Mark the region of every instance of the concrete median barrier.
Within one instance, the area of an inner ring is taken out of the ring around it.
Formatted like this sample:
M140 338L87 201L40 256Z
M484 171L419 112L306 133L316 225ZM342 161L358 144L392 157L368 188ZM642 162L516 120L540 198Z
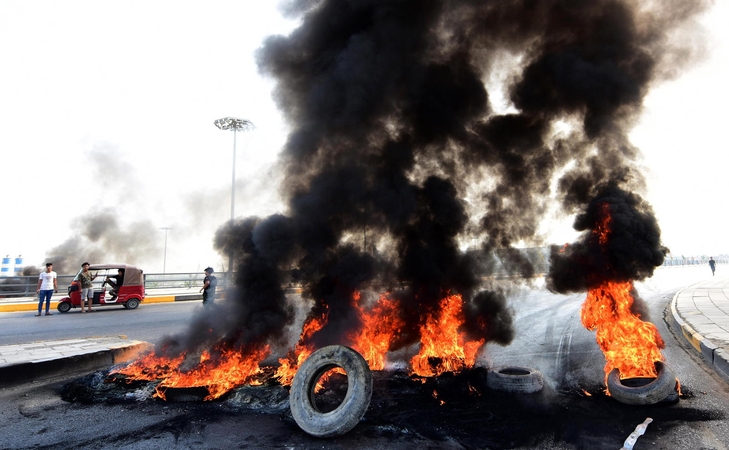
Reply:
M135 359L141 354L153 348L152 344L144 341L128 340L123 337L116 336L99 338L36 342L27 344L0 346L0 387L8 387L46 379L58 376L81 374Z

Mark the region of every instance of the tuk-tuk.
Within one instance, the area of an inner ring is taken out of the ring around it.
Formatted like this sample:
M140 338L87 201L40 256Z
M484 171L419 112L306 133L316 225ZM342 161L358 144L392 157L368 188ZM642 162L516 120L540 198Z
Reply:
M121 305L128 309L136 309L145 298L144 277L141 269L127 264L93 264L89 266L89 270L97 275L94 281L93 307L100 306ZM79 277L83 269L75 276L68 289L68 296L61 299L58 304L57 308L59 312L64 313L81 306L81 291ZM123 275L121 284L112 289L112 284L107 281L107 277L115 277L114 282L118 285L118 278L116 278L119 274ZM107 284L110 288L107 293ZM86 299L82 299L87 304Z

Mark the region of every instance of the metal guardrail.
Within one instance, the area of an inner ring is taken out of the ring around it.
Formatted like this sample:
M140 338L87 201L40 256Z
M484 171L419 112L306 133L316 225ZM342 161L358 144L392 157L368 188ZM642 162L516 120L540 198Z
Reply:
M662 266L683 266L700 265L704 265L708 267L709 263L708 257L683 257L679 258L675 257L668 257L664 259ZM729 258L719 257L714 258L717 265L721 265L729 263Z
M145 290L153 295L155 289L189 289L203 286L204 273L195 272L193 273L152 273L144 275ZM0 298L23 297L30 297L35 296L38 282L38 275L33 276L14 276L0 277ZM663 266L675 266L708 265L708 257L674 257L670 256L665 258ZM537 251L536 256L531 258L535 266L537 273L546 273L548 269L548 253ZM64 293L76 275L59 275L58 280L59 294ZM228 285L228 273L216 273L219 289L225 290ZM722 255L715 258L717 265L729 264L729 257ZM504 270L500 267L493 267L496 276ZM102 282L95 282L99 286Z
M204 274L195 272L195 273L144 274L144 280L145 290L151 295L155 289L183 289L200 288L203 284ZM31 297L36 295L36 291L38 284L38 275L33 276L14 276L0 277L0 298L23 297ZM64 293L76 275L59 275L57 281L59 294ZM223 290L226 289L228 280L227 273L218 273L214 275L218 278L218 288ZM103 280L94 281L95 287L100 286Z

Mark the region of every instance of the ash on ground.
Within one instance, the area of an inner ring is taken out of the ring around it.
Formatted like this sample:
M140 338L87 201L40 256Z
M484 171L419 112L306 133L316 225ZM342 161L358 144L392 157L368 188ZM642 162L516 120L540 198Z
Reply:
M725 417L719 412L710 413L682 405L679 409L672 403L644 406L628 406L611 399L600 385L555 390L549 386L534 394L516 394L494 391L486 387L487 369L475 368L457 374L447 373L434 378L412 377L401 371L373 371L373 393L369 409L358 426L350 432L369 437L389 437L397 439L429 440L472 448L513 448L526 447L541 448L568 447L600 449L612 440L621 443L637 424L650 417L655 421L649 432L663 432L679 423L717 420ZM196 419L214 420L220 416L252 413L276 415L295 432L300 431L290 414L288 406L288 388L269 382L259 386L242 386L213 401L201 401L207 390L196 388L179 390L166 401L153 397L157 382L111 382L106 369L69 382L60 390L63 400L78 404L114 405L123 404L125 408L162 409L172 407L184 408ZM333 377L326 390L317 396L317 402L336 402L346 390L346 377ZM683 386L681 402L691 402L693 394L689 387Z

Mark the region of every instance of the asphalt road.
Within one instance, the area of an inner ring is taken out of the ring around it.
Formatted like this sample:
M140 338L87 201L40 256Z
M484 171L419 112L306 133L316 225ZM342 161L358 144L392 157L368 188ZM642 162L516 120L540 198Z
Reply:
M666 344L663 352L669 365L680 381L685 395L677 404L669 407L657 406L645 409L645 416L636 421L635 426L649 415L654 419L645 436L640 438L634 449L729 449L729 417L726 413L729 405L729 379L720 375L698 357L695 351L689 347L679 330L671 328L670 311L667 307L676 292L709 276L705 267L662 268L650 279L635 285L639 294L649 307L651 320L658 328ZM595 340L595 333L582 328L579 311L586 295L555 295L543 290L524 290L513 297L512 304L516 312L516 339L507 347L490 346L482 361L484 365L518 365L538 368L544 375L546 384L559 392L578 393L584 389L594 395L603 381L605 360ZM622 441L611 447L604 442L608 439L598 436L592 447L573 447L582 448L620 448ZM614 416L631 407L626 406L606 414L605 420L620 423ZM657 419L658 415L672 409L663 422ZM554 447L547 446L534 448L574 448L560 447L561 443L553 443Z
M430 396L430 384L419 391L406 381L380 383L367 414L359 425L345 436L327 440L314 439L299 430L286 411L249 408L233 402L178 403L161 401L67 402L60 398L61 389L78 380L64 379L0 390L0 448L101 448L110 449L215 448L379 448L386 449L433 448L619 449L632 430L648 416L654 419L634 449L729 449L729 382L704 364L664 319L669 301L677 290L700 280L706 274L689 268L659 270L654 278L636 287L650 309L651 317L666 342L665 358L682 383L683 397L677 404L635 407L621 404L601 393L604 360L592 333L581 327L578 313L585 295L555 296L537 286L512 292L511 304L515 312L517 337L508 347L491 346L479 360L482 365L520 365L539 369L545 375L545 391L525 397L485 391L476 399L447 398L444 405L437 404ZM0 313L0 342L7 343L41 339L117 334L154 342L165 335L183 331L197 305L190 303L143 305L137 311L110 309L86 316L74 313L35 318L26 313ZM444 379L435 383L445 396L449 381Z
M31 342L108 335L125 335L130 339L140 340L155 343L164 336L185 331L197 308L202 308L201 301L185 301L185 302L141 304L136 310L128 310L119 306L97 307L94 313L82 314L78 308L64 314L54 311L52 316L34 317L35 311L0 313L0 345L8 345Z

